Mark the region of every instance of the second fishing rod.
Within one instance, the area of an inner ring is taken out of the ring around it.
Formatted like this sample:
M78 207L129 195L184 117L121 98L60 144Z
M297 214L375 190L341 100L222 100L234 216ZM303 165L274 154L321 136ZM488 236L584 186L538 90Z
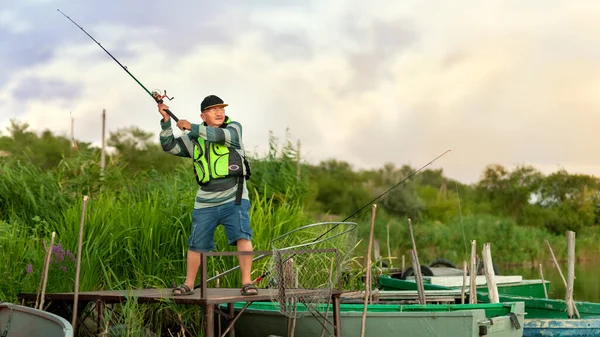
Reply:
M430 165L446 154L452 150L447 150L435 158L394 185L387 190L376 197L355 211L340 222L340 223L344 223L354 216L355 216L371 204L379 199L383 196L409 179ZM240 268L240 266L238 265L224 272L210 278L206 280L207 283L230 273ZM339 224L333 226L328 230L316 237L312 242L316 242L339 225ZM262 280L270 274L270 270L261 275L252 282L254 285ZM267 256L268 255L262 254L251 260L254 262ZM282 261L283 262L287 261L295 256L297 254L293 254L289 256L289 257ZM195 289L199 288L202 284L198 284L194 286L194 290Z

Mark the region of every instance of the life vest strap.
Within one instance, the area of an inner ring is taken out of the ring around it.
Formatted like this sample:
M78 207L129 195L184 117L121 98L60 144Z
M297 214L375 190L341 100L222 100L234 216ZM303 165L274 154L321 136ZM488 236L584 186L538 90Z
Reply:
M236 205L240 205L243 191L244 176L243 175L239 175L238 178L236 197L235 202Z

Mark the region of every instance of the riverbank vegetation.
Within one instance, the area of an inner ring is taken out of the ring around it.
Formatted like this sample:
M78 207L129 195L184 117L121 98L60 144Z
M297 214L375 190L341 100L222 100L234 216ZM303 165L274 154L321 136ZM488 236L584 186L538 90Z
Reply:
M0 259L0 300L15 302L20 292L37 292L46 248L52 232L56 232L46 292L70 292L74 289L75 265L83 196L88 196L81 261L80 291L141 288L168 288L183 281L185 273L185 255L196 186L190 161L163 153L157 142L158 136L135 128L125 128L111 133L107 140L111 150L103 169L100 165L100 149L81 141L74 148L72 140L48 131L33 133L26 124L15 121L0 137ZM323 221L341 221L405 178L411 177L376 201L378 205L375 232L383 261L399 268L402 254L409 258L408 217L412 221L421 262L425 264L438 257L459 263L469 258L470 240L477 240L479 252L484 242L491 242L494 262L499 265L511 263L536 263L549 257L545 240L550 242L558 259L566 256L565 230L577 231L577 255L582 258L598 255L600 238L600 180L596 177L559 170L546 176L532 166L520 166L512 169L492 164L485 168L477 184L464 184L445 176L442 170L427 169L415 174L417 168L390 164L371 170L356 170L348 163L336 158L311 165L300 160L297 145L290 139L280 140L271 136L271 149L264 155L251 158L252 176L248 183L252 203L251 216L255 250L271 250L271 240L302 226ZM345 267L355 270L345 287L359 286L370 225L370 206L348 220L358 224L353 237L354 249ZM210 258L208 268L210 277L238 265L232 257ZM193 313L182 308L176 313L169 311L176 322L193 321ZM220 286L239 287L239 274L234 272L220 280ZM261 275L268 268L268 258L255 262L253 277ZM215 242L218 250L229 250L223 230L219 229ZM142 312L125 308L134 319Z

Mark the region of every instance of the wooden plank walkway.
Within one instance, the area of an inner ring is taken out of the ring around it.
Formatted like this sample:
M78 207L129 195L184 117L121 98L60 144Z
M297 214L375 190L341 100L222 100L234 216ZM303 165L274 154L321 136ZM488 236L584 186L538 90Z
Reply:
M255 251L251 252L207 252L201 254L200 285L194 290L194 294L173 296L171 292L173 288L138 289L126 290L86 291L78 292L78 302L84 303L95 302L95 307L98 319L96 323L99 331L101 327L101 319L104 315L104 308L107 303L117 303L134 300L140 303L155 303L166 302L179 304L200 305L203 311L203 329L205 337L215 337L215 312L222 313L214 309L221 304L227 304L227 316L223 316L229 321L225 330L219 337L229 336L234 337L234 324L238 317L244 313L245 307L236 314L234 308L234 302L247 302L247 305L259 301L270 301L280 297L280 292L284 293L286 298L299 298L307 300L317 295L319 300L324 300L320 288L318 292L314 289L272 288L258 288L258 295L246 296L241 295L240 288L207 288L207 257L216 256L239 255L252 255L261 254L260 258L271 255L272 251ZM336 254L336 280L333 287L326 290L331 299L333 318L333 322L329 322L333 327L335 337L341 337L340 297L343 292L341 282L340 258L337 249L307 249L303 250L286 250L286 254L298 254L332 252ZM74 304L75 294L71 292L45 294L45 301L59 302L67 307ZM36 302L37 293L21 293L17 296L22 300ZM80 322L77 326L85 328L90 336L95 336ZM282 263L278 268L277 273L283 273ZM292 319L288 318L288 329Z
M258 288L258 295L246 296L241 295L239 288L207 288L207 297L202 299L200 289L195 289L194 294L181 296L182 295L175 296L171 295L172 288L158 288L156 289L122 290L78 292L78 300L83 301L95 301L99 300L105 303L117 303L134 299L141 303L154 303L167 301L179 304L193 304L197 305L222 304L240 302L270 301L278 296L279 289L268 289ZM286 296L308 298L310 298L315 292L308 289L286 289ZM69 292L67 293L53 293L45 295L46 300L74 301L74 293ZM26 300L36 300L36 293L20 293L19 297ZM341 295L342 291L335 289L331 289L332 295Z
M160 288L158 289L117 290L107 291L90 291L78 293L78 302L87 303L91 302L96 304L97 315L99 319L104 316L104 309L106 304L117 303L134 300L140 303L156 303L165 302L201 306L204 314L204 336L209 337L215 336L215 307L224 304L228 304L227 312L229 323L225 328L225 332L234 337L233 326L238 317L243 314L243 310L235 315L233 304L237 302L244 302L251 303L261 301L271 301L278 296L280 289L268 289L258 288L258 295L242 296L239 288L206 288L206 296L202 299L200 289L195 289L194 295L176 296L171 295L172 288ZM334 331L340 331L336 336L341 336L339 308L342 289L330 289L333 306L334 320ZM45 302L60 302L66 306L73 305L75 294L67 291L66 293L51 293L45 295ZM308 289L286 289L285 293L287 297L299 297L305 299L315 296L315 291ZM37 293L21 293L17 296L23 300L35 302ZM98 319L97 323L98 329L101 329L101 323Z

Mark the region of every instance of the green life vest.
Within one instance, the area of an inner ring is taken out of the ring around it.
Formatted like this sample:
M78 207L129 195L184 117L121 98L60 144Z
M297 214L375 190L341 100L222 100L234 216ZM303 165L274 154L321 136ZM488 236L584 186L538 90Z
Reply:
M234 148L219 144L207 141L199 136L194 146L193 153L193 162L196 179L199 185L203 186L217 179L229 177L240 177L244 176L244 167L241 165L246 165L246 179L248 179L250 174L249 165L246 159L241 156ZM222 127L224 127L231 122L231 118L227 118Z

